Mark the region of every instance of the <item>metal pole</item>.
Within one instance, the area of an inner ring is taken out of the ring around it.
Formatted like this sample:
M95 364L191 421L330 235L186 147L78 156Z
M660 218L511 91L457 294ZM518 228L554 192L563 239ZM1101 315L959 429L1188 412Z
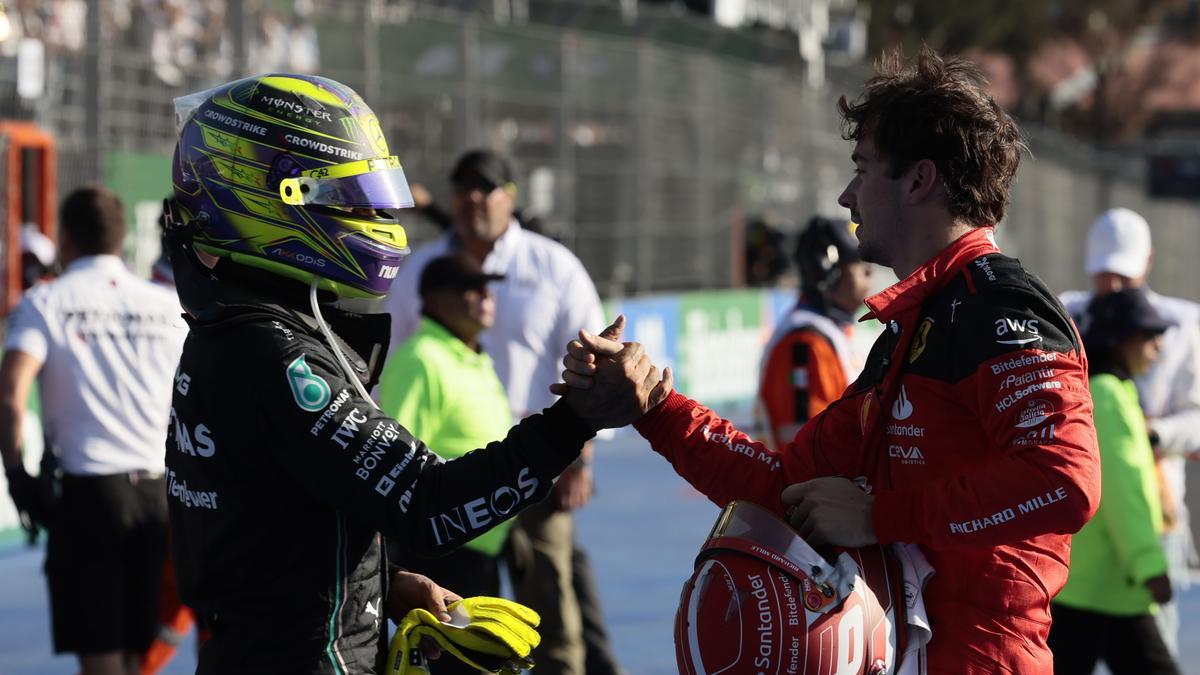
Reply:
M248 33L246 29L247 15L245 0L228 0L227 13L230 29L230 37L233 49L232 58L233 77L242 77L248 74Z
M626 254L623 259L637 261L633 277L634 293L645 293L653 288L655 276L653 267L654 259L654 240L650 233L662 231L661 223L653 222L654 195L650 195L651 173L652 122L651 117L652 77L652 47L648 40L642 39L637 42L637 66L634 113L635 117L635 133L637 141L634 151L636 218L632 235L624 238L635 248L631 255Z
M724 71L716 67L711 56L700 54L693 57L690 64L697 74L694 111L698 137L696 191L697 225L693 234L699 238L697 249L698 253L693 262L693 273L701 286L725 285L731 281L728 275L712 274L722 268L724 261L718 252L724 247L717 247L715 239L720 231L714 214L715 202L713 195L716 185L714 172L716 135L715 105L717 101L714 91L713 80L723 77ZM731 242L734 247L739 242Z
M463 92L463 138L465 147L471 147L480 144L483 140L481 130L481 84L479 56L479 21L473 16L467 18L463 25L462 35L463 39L462 50L464 67Z
M86 160L89 165L87 174L92 181L102 184L105 178L105 161L107 154L106 112L105 97L107 83L105 79L112 73L109 67L111 43L105 40L103 33L102 0L87 0L86 41L93 57L85 64L84 105L87 112L85 116L85 138L89 141Z
M561 58L560 69L560 79L558 153L557 207L563 226L563 237L571 237L567 244L575 249L578 235L575 207L575 189L578 182L578 172L575 162L575 147L573 135L576 119L577 92L574 84L577 67L576 37L574 32L565 32L560 41Z
M378 34L375 23L376 8L377 4L374 0L365 0L359 4L358 17L361 24L362 32L363 93L367 101L377 101L381 99L380 92L381 76L378 43Z

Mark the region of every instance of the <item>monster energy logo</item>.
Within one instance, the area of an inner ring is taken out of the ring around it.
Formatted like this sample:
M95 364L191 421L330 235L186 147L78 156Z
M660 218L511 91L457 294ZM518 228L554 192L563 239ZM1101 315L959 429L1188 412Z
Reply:
M331 117L330 113L315 106L321 105L317 103L311 106L277 97L264 96L259 99L274 108L298 115L306 116L327 121L331 121Z
M308 412L319 412L330 402L330 388L325 380L319 376L313 374L311 369L305 361L305 356L303 353L287 366L288 381L295 401L300 408Z
M351 116L344 116L339 118L348 139L353 140L357 140L358 126L355 119Z

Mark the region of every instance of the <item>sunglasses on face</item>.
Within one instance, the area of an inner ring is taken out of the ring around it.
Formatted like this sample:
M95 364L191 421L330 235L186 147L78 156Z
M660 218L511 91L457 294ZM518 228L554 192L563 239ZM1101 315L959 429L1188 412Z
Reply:
M486 195L500 186L480 176L472 175L462 178L454 183L454 189L456 193L467 194L477 190Z

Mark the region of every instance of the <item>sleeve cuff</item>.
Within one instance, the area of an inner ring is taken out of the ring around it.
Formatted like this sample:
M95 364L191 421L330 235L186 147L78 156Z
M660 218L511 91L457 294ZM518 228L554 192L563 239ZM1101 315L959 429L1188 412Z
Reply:
M677 413L693 409L699 404L676 391L672 391L668 398L653 409L649 411L638 420L633 423L633 427L641 434L645 436L654 429L664 420L669 419Z
M1173 450L1176 448L1170 447L1162 447L1170 444L1166 442L1170 436L1170 425L1165 423L1163 419L1149 419L1147 420L1151 445L1160 450Z

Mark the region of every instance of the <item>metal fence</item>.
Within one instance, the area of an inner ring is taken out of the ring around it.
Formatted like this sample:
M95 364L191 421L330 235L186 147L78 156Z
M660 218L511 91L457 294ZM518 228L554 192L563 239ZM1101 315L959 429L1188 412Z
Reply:
M115 3L89 0L88 38L78 50L52 49L44 96L27 102L15 97L15 58L0 55L0 117L31 117L55 131L60 143L60 185L65 189L86 180L113 180L114 153L129 152L168 156L175 140L171 98L239 76L287 65L288 52L264 46L273 31L313 29L320 73L355 87L374 108L409 176L445 200L447 169L462 150L486 145L516 158L522 203L580 256L606 297L660 290L724 287L740 283L744 223L749 215L772 211L797 226L815 212L840 213L835 200L850 174L849 145L840 138L835 98L857 90L862 72L833 73L825 89L808 89L791 69L681 46L684 41L589 31L587 22L501 24L482 14L451 12L442 6L363 0L312 3L312 15L280 14L277 1L208 0L220 6L221 29L208 28L185 67L165 62L159 34L136 30L137 20L109 16ZM1083 284L1082 251L1087 224L1104 207L1118 204L1141 210L1151 219L1159 252L1153 281L1163 292L1200 296L1200 267L1190 262L1200 243L1195 205L1147 199L1136 158L1110 156L1035 133L1034 156L1020 171L1008 220L1000 229L1001 242L1058 290ZM417 241L434 233L431 227L408 222Z

